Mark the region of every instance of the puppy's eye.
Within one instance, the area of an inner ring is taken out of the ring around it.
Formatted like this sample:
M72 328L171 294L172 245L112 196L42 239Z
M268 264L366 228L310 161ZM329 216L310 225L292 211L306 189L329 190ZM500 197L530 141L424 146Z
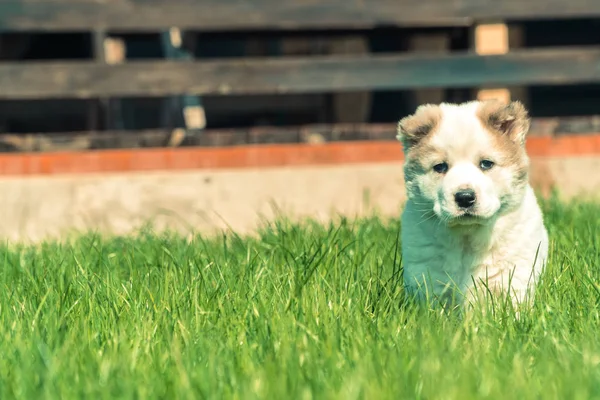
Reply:
M487 160L485 159L480 161L480 168L485 171L490 169L495 165L493 161Z
M436 172L441 174L447 172L448 168L448 164L446 162L442 162L433 166L433 170Z

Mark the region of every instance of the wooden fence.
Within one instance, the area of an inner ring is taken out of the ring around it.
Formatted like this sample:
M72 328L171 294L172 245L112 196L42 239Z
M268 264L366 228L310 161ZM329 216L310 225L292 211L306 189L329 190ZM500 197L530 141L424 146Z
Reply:
M0 2L0 33L45 32L49 33L83 31L90 32L93 38L94 58L82 61L33 61L13 60L0 62L0 101L55 99L101 99L109 110L122 97L140 97L185 96L179 104L185 120L185 129L166 132L161 129L139 132L134 146L164 147L186 145L196 146L257 143L262 140L248 140L249 132L232 134L239 140L205 139L223 137L205 128L202 96L228 96L332 93L353 95L375 91L468 88L476 90L473 96L521 98L518 89L525 86L583 84L600 82L600 46L581 46L530 48L519 46L517 27L525 21L564 19L600 18L600 2L589 0L311 0L4 0ZM417 29L456 28L467 30L472 39L468 47L458 51L434 45L434 50L378 54L367 52L310 56L260 57L202 60L181 50L181 33L186 31L207 32L285 32L326 31L362 32L390 27L401 27ZM116 129L100 132L92 126L89 131L62 135L59 140L44 132L26 135L4 132L3 143L13 144L13 151L82 150L109 147L118 137L132 134ZM111 60L107 50L111 33L156 33L169 35L172 49L183 51L166 60ZM393 126L356 125L326 125L298 128L293 135L270 133L266 142L311 141L313 130L321 140L393 140ZM354 133L333 138L335 130ZM589 126L576 133L590 133Z

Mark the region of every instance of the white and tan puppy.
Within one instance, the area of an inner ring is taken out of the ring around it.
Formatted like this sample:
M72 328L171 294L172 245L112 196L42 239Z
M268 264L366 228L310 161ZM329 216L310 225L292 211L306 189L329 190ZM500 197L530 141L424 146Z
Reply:
M405 180L408 199L402 218L402 245L405 289L422 299L442 300L448 305L451 298L460 302L474 299L474 287L480 299L482 292L510 293L513 302L524 302L532 293L548 256L548 237L542 214L528 179L529 161L525 148L525 139L529 129L528 113L520 102L505 104L494 101L482 102L474 101L461 104L422 105L413 114L401 120L398 126L398 139L402 142L405 155Z

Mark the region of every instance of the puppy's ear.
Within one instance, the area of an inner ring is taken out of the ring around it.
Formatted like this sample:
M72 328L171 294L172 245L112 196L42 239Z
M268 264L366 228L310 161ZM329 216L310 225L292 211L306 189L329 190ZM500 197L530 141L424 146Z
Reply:
M403 146L407 150L420 142L425 137L431 133L440 123L442 116L442 112L439 106L430 104L419 106L414 114L406 117L399 121L397 129L397 139L402 142Z
M479 117L484 125L494 131L506 136L511 140L516 143L523 145L529 130L530 124L528 113L523 104L518 101L512 101L507 105L497 101L486 101L480 106L479 113Z

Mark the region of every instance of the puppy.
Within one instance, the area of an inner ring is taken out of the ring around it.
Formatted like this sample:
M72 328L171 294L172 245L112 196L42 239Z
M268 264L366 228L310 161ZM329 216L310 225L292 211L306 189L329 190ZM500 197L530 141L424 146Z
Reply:
M544 225L542 213L528 179L529 160L525 148L525 140L530 124L527 111L519 101L506 104L496 101L474 101L461 104L422 105L413 114L401 120L398 125L398 138L403 145L405 157L404 171L408 200L403 212L401 233L405 290L419 299L429 299L449 305L459 305L477 298L483 293L509 293L513 303L520 303L531 297L548 255L548 236Z

